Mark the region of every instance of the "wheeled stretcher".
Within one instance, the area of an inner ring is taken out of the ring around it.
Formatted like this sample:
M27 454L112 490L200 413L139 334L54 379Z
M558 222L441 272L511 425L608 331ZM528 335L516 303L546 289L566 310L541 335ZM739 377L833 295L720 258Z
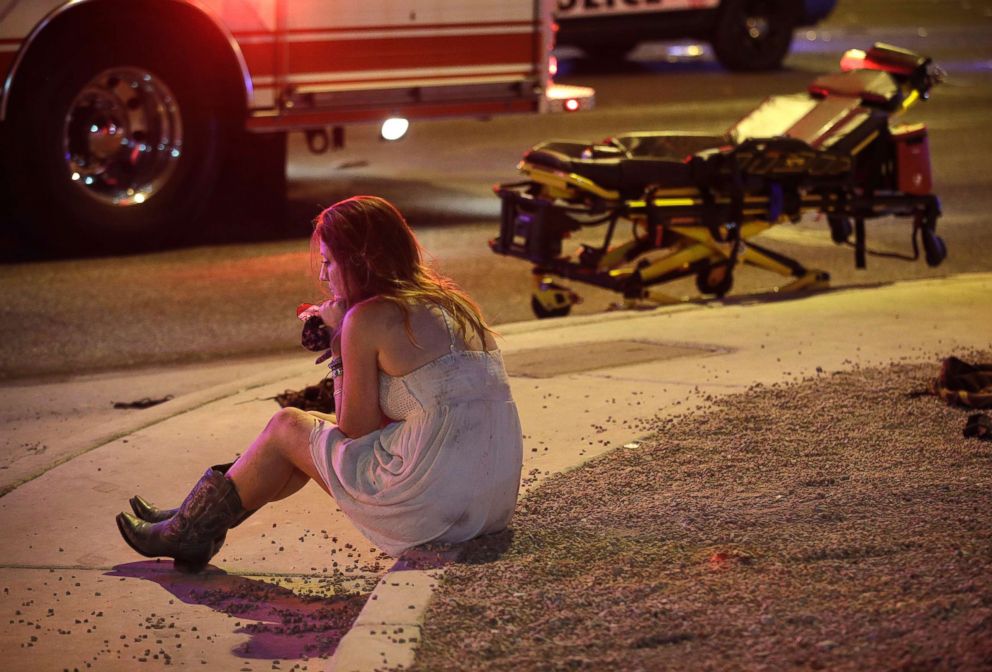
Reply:
M865 220L887 215L912 219L913 260L919 258L921 242L927 264L937 267L947 255L944 244L935 231L941 205L932 191L927 133L923 124L896 126L891 121L930 93L943 74L927 57L889 45L877 44L867 51L851 50L842 57L840 73L818 77L803 94L771 97L721 135L673 132L640 132L614 136L598 143L554 139L534 146L517 166L527 179L495 187L502 202L500 234L489 243L494 252L532 261L535 280L532 308L538 317L564 316L580 298L558 280L565 278L617 291L628 306L645 301L660 304L678 301L654 286L693 274L700 293L722 297L731 289L735 268L743 262L790 278L780 291L826 286L830 276L757 244L752 239L776 224L798 221L805 212L824 213L834 242L854 244L857 267L866 266ZM603 227L602 244L582 244L573 255L563 255L563 240L586 227ZM619 241L619 230L630 224L631 238Z

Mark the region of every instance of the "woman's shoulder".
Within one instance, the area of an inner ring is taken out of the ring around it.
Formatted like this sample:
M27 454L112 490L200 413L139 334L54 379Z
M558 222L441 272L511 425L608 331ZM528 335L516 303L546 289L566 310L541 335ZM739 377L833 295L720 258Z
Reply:
M355 327L363 327L386 326L398 320L402 320L402 311L394 302L378 297L373 297L353 305L347 312L346 319Z
M383 297L377 296L365 300L351 307L346 316L346 322L350 322L353 328L389 330L406 325L408 319L413 319L415 327L420 321L420 313L430 313L432 304L417 302L407 302L402 304L398 301Z

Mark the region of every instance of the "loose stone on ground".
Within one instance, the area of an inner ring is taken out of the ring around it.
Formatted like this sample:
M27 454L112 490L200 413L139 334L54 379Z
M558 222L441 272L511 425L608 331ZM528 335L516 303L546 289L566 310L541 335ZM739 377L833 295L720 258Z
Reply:
M522 501L509 533L480 540L467 548L462 561L448 568L426 616L416 670L460 670L809 668L814 669L990 669L992 658L992 445L961 436L967 413L923 393L937 370L936 363L896 365L824 376L792 385L754 386L748 392L715 400L709 408L676 421L656 420L649 440L616 450L573 471L550 478Z

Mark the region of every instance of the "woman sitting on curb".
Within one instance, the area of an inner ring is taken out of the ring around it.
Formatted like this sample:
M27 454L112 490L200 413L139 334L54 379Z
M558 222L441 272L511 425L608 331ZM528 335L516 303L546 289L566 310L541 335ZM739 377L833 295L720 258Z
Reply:
M450 281L424 265L421 248L401 214L382 198L359 196L335 204L317 216L313 238L321 254L320 280L326 282L333 298L315 308L335 335L330 363L337 417L290 408L280 409L236 463L209 468L178 509L160 510L137 497L131 500L136 515L120 513L116 522L125 541L141 555L173 557L178 570L200 572L224 543L226 532L260 507L293 494L312 479L324 488L361 532L383 551L395 556L412 547L429 542L456 543L506 528L516 505L522 461L522 433L501 356L476 304Z

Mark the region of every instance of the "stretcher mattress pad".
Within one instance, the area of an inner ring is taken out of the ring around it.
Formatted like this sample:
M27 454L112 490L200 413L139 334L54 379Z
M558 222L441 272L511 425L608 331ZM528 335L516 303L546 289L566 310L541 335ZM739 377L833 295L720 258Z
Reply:
M661 183L668 187L694 186L693 172L689 164L682 157L668 156L648 156L628 157L619 148L608 145L591 145L581 142L553 141L535 146L525 154L524 160L533 165L581 176L593 182L603 189L615 190L625 194L643 192L645 185Z

